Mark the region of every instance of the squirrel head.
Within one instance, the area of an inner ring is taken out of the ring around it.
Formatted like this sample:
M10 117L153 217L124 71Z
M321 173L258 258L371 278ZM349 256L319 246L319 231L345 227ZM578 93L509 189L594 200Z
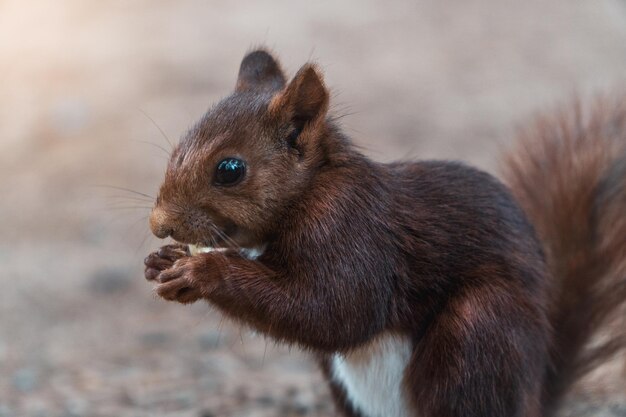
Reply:
M171 237L180 242L215 247L237 245L243 247L252 247L262 243L281 220L281 216L292 200L303 192L319 167L323 152L322 140L328 135L327 115L329 96L320 72L314 64L306 63L289 83L276 59L265 50L257 50L245 56L241 64L234 92L214 106L182 139L172 152L164 179L150 217L150 227L158 238Z

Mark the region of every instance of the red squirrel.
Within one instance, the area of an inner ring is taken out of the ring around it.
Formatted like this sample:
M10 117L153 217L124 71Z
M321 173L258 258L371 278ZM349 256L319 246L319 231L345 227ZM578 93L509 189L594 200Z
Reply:
M508 187L491 175L458 162L442 161L375 163L357 151L329 113L329 95L318 66L308 63L288 82L277 60L265 50L256 50L243 58L234 92L210 109L174 148L150 218L151 231L158 237L178 241L147 256L145 275L162 298L187 304L204 298L228 316L279 341L300 346L318 358L340 411L346 416L375 417L536 417L553 415L572 382L589 367L624 346L624 334L616 334L592 350L587 346L594 329L617 310L626 293L626 104L599 111L588 120L579 112L541 120L506 161ZM191 256L189 244L215 249Z

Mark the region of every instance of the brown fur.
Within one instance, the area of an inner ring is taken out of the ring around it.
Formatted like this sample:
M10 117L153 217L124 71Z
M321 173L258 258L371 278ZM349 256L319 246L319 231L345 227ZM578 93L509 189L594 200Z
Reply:
M549 369L545 383L544 403L547 410L555 410L567 389L574 381L626 345L626 330L622 325L615 328L599 346L587 347L595 332L612 318L626 298L626 101L614 103L603 99L586 113L578 103L566 112L540 119L524 133L519 148L510 154L507 165L507 177L513 191L534 224L546 248L552 278L550 297L550 320L554 328L554 337L552 343L552 365Z
M603 287L605 271L588 265L590 245L602 252L602 265L625 260L621 233L609 238L608 219L623 226L623 166L607 177L596 171L610 166L611 157L598 162L578 149L564 156L571 162L536 160L546 151L534 145L511 163L513 190L536 225L549 253L548 266L532 225L507 188L488 174L455 162L374 163L356 151L327 114L329 98L318 68L307 63L287 85L277 62L265 51L254 51L243 60L235 92L212 108L174 151L151 218L151 228L158 237L171 236L182 244L167 246L146 258L146 277L157 282L157 293L165 299L188 303L202 298L219 307L224 313L276 339L315 351L328 374L329 354L349 351L386 332L408 335L413 342L413 354L405 373L404 387L415 415L440 417L457 416L547 416L571 378L570 358L577 356L598 321L610 311L608 306L575 316L583 331L570 324L572 310L590 286L568 277L583 274ZM571 178L570 165L581 159L577 180L602 185L601 199L589 201L571 189L534 189L531 181L548 174ZM212 177L219 160L236 156L246 161L248 169L245 178L233 188L214 185ZM337 383L330 381L339 406L349 416L360 415ZM188 256L185 243L232 248L227 251ZM265 252L256 260L244 259L236 247L252 247L266 244ZM556 224L579 203L584 205L571 221L585 230ZM579 242L577 264L561 245L571 240ZM591 216L597 220L592 243L585 227ZM555 200L548 207L540 206L543 197ZM596 292L594 302L604 301L605 293ZM573 339L573 348L559 341ZM575 290L562 290L565 285L577 285ZM625 129L617 132L623 142Z

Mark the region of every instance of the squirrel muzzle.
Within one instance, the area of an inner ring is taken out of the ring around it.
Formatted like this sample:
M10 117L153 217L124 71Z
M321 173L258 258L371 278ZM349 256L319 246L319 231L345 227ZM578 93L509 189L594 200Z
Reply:
M162 239L166 238L170 236L174 233L174 227L165 210L157 206L151 212L149 221L151 230L153 234L157 237Z

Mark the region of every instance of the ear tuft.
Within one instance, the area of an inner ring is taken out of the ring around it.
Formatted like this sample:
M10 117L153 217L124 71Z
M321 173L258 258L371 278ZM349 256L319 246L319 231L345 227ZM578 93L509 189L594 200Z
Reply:
M313 121L326 114L328 108L329 94L324 84L321 74L314 64L305 64L298 72L286 88L275 100L272 106L275 110L286 112L290 115L293 121L298 125L303 125L308 122Z
M286 82L285 77L278 63L267 51L261 49L249 53L245 56L241 63L235 90L240 91L262 90L277 91L283 88Z

